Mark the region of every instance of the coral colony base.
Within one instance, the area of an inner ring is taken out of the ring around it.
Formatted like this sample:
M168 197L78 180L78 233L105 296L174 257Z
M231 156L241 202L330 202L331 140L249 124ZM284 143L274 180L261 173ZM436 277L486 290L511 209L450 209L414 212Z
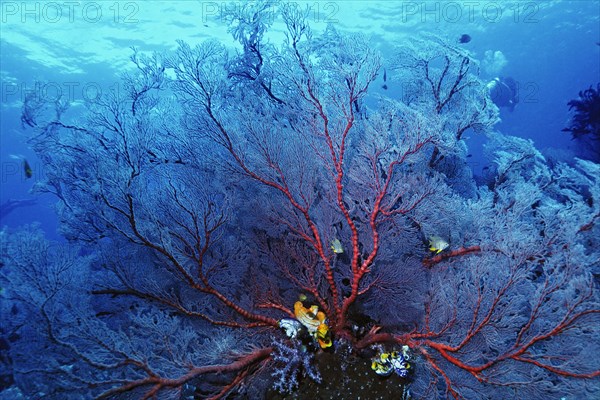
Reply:
M3 319L3 379L10 387L2 395L50 399L178 399L341 398L351 392L355 398L438 399L588 399L600 397L600 310L598 299L600 216L600 166L587 160L549 164L531 142L493 131L499 113L478 76L478 64L467 51L432 35L401 43L386 63L363 36L339 34L332 26L319 36L311 31L300 8L256 2L231 11L228 21L241 50L233 53L212 40L193 47L182 41L174 53L148 56L135 51L131 58L136 71L123 77L127 90L88 104L85 115L73 115L63 100L49 103L31 93L24 103L22 121L29 128L31 145L44 165L45 176L33 189L56 196L64 243L49 243L37 227L2 231L0 245ZM466 161L465 133L488 136L484 155L491 161L490 174L476 181ZM402 85L406 92L402 100L387 96L371 84L385 72L387 85ZM273 44L264 37L276 19L285 23L286 39Z

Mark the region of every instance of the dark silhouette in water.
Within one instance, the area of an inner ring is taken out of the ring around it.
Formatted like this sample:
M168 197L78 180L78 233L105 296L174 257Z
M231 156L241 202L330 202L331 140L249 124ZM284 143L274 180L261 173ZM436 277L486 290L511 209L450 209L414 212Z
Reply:
M471 41L471 36L467 34L463 34L459 39L459 43L463 44L468 43Z
M25 157L21 155L10 155L10 158L20 161L24 175L27 179L32 178L33 174L33 170L31 166Z
M516 81L510 77L503 78L501 77L497 77L490 81L487 85L491 98L498 107L503 107L508 108L512 112L519 101L518 96L518 89Z
M33 171L30 165L26 159L23 159L23 168L25 176L28 179L32 177L33 175Z
M579 92L579 97L568 102L569 110L575 112L570 121L569 126L561 131L570 132L573 138L582 142L588 150L592 151L596 160L600 159L600 83L598 83L595 89L591 86L587 89Z
M32 199L14 200L10 199L0 205L0 219L4 218L13 211L17 208L24 207L32 206L37 204L37 199Z

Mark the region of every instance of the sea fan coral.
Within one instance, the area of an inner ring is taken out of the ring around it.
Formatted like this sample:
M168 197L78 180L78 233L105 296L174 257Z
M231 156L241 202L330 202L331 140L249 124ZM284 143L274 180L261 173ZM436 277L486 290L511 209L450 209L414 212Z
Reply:
M574 114L571 118L569 126L562 131L571 132L574 139L584 141L586 145L590 145L596 156L600 158L600 83L598 83L595 89L591 86L587 89L579 92L579 97L568 102L569 110L575 110Z

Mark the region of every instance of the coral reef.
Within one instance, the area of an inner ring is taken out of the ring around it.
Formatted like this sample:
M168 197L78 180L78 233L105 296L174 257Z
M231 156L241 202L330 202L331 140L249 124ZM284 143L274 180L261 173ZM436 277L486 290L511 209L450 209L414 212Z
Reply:
M364 35L341 35L332 26L322 35L312 32L303 12L292 4L256 2L237 7L226 20L240 46L236 54L213 40L192 46L182 41L171 53L147 55L135 50L131 60L136 69L123 77L126 90L108 94L88 104L84 115L68 116L64 100L45 105L26 97L22 122L31 129L29 142L43 164L45 176L35 190L55 195L64 243L50 243L35 226L1 234L0 244L2 301L3 337L8 343L10 377L25 397L50 399L293 398L341 398L348 392L370 399L595 398L600 394L600 350L600 313L597 275L600 208L600 166L590 161L548 163L531 142L492 131L499 112L489 98L471 53L435 36L421 36L399 47L386 65L390 81L411 83L403 100L379 95L376 101L366 101L382 68L382 57ZM467 164L466 133L487 135L486 156L493 165L485 185L477 185ZM276 13L287 37L275 46L266 39Z

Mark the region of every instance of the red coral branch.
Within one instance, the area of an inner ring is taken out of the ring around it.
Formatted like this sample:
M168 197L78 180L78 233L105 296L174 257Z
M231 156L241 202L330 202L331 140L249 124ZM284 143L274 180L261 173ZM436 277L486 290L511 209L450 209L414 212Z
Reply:
M499 385L507 385L502 382L492 382L485 373L497 365L509 361L529 364L563 377L582 379L591 379L600 376L600 370L584 371L580 372L572 369L563 368L532 358L532 351L538 343L558 337L562 333L576 327L577 322L584 317L600 314L600 309L594 308L577 311L591 299L593 292L592 285L586 291L582 291L576 301L571 304L566 304L564 314L560 320L540 332L535 332L528 340L523 339L540 317L540 309L552 294L559 296L558 290L565 284L564 279L550 284L546 282L530 312L530 317L522 326L512 345L508 345L505 350L492 359L477 364L461 359L467 345L480 335L485 327L493 326L499 303L508 296L508 290L516 284L518 266L515 267L507 281L495 294L486 313L478 320L481 310L481 304L485 299L478 289L473 322L457 345L452 345L441 341L441 335L446 331L446 327L437 332L427 330L423 332L415 331L401 335L390 333L379 333L378 329L373 329L363 338L355 343L356 349L362 349L377 343L385 342L406 345L422 354L428 362L445 380L448 393L455 398L460 397L456 390L447 370L443 370L434 356L427 349L434 350L442 358L457 368L470 374L479 381Z
M334 278L330 260L325 251L323 240L316 224L310 216L308 206L303 205L295 198L287 184L284 175L275 164L271 165L281 179L281 183L269 179L257 173L248 166L235 147L233 142L229 134L218 118L214 115L210 99L210 93L206 92L208 100L205 105L206 111L220 133L221 143L233 157L236 163L246 175L258 182L268 187L275 189L284 195L292 207L296 210L303 216L312 236L304 235L300 236L316 249L315 250L323 262L325 269L327 281L332 294L332 301L336 314L340 315L339 300L339 293ZM323 113L325 126L327 126L327 118ZM307 85L310 92L310 79Z
M600 219L600 213L597 213L597 214L593 216L591 220L587 223L583 225L579 228L578 233L590 230L593 228L597 219Z
M355 239L353 232L353 248L354 254L352 270L353 274L351 282L351 292L349 296L345 298L343 304L339 321L339 328L345 327L347 314L350 307L356 300L360 292L360 284L364 275L370 271L370 268L377 256L380 244L378 227L380 214L386 216L386 211L382 204L384 199L389 193L389 189L394 177L394 170L397 166L402 164L411 155L417 153L426 145L431 142L431 138L420 138L420 133L417 133L419 139L415 145L404 152L401 157L389 164L387 168L387 178L377 194L369 219L369 223L371 230L373 246L369 256L365 258L360 266L357 265L359 252L358 241L358 233ZM406 210L403 212L408 212L411 210ZM398 214L402 214L401 210Z
M222 219L219 219L214 226L205 225L204 230L204 245L200 252L197 262L199 263L198 276L200 283L195 279L178 260L176 256L164 247L152 241L143 234L138 228L137 214L136 213L132 196L129 194L126 195L127 205L127 209L124 210L114 205L104 196L102 196L103 200L107 206L119 214L126 218L132 233L130 234L113 225L113 228L116 229L123 235L134 242L149 248L164 256L178 271L190 287L203 293L210 294L243 317L250 320L259 322L259 325L269 325L277 328L278 323L275 319L250 312L241 307L218 290L210 285L208 278L203 271L203 257L208 249L211 235L216 228L222 223ZM204 223L207 224L210 210L204 216ZM232 325L225 323L215 323L218 325ZM198 314L204 319L208 319L207 316Z
M477 245L464 248L466 247L461 247L455 250L445 253L437 255L433 257L429 258L423 260L423 266L430 268L439 263L454 257L462 256L467 254L479 252L481 251L481 247Z
M258 349L240 358L236 361L225 365L214 365L192 368L184 375L178 378L171 379L159 376L155 374L148 368L144 368L148 375L146 378L136 380L115 388L108 390L97 397L97 399L105 399L119 394L128 392L141 387L150 386L150 389L144 394L143 399L147 399L152 398L162 390L179 388L191 380L200 376L210 374L221 374L237 372L231 383L225 387L229 390L222 391L223 395L233 388L232 384L239 384L241 381L240 377L246 376L246 369L269 358L273 348L268 348Z

